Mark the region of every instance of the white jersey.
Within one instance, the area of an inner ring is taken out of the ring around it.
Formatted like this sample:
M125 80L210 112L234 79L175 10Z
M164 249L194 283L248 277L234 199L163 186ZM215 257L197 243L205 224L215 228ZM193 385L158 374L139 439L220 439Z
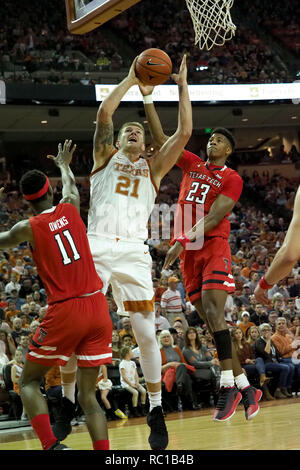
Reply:
M88 235L91 236L119 237L123 239L140 240L145 241L148 237L148 220L152 211L157 193L157 189L151 178L151 170L149 164L145 159L141 157L133 163L120 151L116 151L106 164L96 170L91 174L90 181L90 207L88 215Z

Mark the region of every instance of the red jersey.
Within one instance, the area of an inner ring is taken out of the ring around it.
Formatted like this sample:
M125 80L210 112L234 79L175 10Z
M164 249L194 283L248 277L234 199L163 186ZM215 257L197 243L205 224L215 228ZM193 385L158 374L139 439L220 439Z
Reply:
M190 230L194 224L203 217L207 215L211 206L214 202L219 194L223 194L237 202L241 194L243 185L242 179L237 172L225 166L221 167L206 163L198 156L186 150L185 150L177 165L183 170L183 178L181 183L177 209L175 216L174 239ZM230 232L230 223L228 219L229 212L215 228L205 234L205 237L213 237L218 236L228 239Z
M68 203L62 203L45 211L40 214L29 219L33 233L34 239L34 249L32 249L32 254L47 294L47 300L49 305L57 302L80 296L100 290L104 286L95 269L86 232L86 228L76 208L72 205Z

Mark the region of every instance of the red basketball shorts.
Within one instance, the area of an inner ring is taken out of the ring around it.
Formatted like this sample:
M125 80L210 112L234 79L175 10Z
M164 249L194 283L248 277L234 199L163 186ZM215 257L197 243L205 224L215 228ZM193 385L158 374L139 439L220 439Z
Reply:
M47 313L44 319L34 335L26 357L29 361L51 366L58 364L64 366L68 361L72 353L75 352L79 367L94 367L106 363L110 363L112 358L112 351L111 347L112 337L112 324L105 296L100 292L95 294L83 297L74 298L51 305L47 308Z
M201 297L202 290L223 290L232 293L236 290L231 270L231 253L228 240L220 237L215 237L205 240L202 250L185 250L181 256L181 269L183 274L183 278L186 290L191 302Z

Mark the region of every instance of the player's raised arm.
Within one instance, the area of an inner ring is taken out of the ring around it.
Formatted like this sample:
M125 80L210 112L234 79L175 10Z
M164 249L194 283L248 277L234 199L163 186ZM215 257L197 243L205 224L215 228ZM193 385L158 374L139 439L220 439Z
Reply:
M167 141L169 137L164 132L158 114L154 105L152 97L152 93L155 87L148 85L144 85L140 83L139 86L142 96L143 94L144 107L146 115L146 119L147 119L152 140L152 142L155 146L160 147Z
M58 152L56 157L49 155L46 157L52 159L61 172L62 182L62 198L60 202L67 202L73 205L77 208L78 212L80 212L80 198L75 179L74 175L69 165L72 160L73 154L76 148L76 143L72 148L72 140L65 140L63 148L61 142L58 146Z
M293 215L292 219L283 243L281 247L276 254L273 261L266 274L261 280L254 292L256 299L261 302L267 304L269 300L266 294L267 290L279 281L287 276L300 258L300 188L299 186L295 199Z
M136 58L132 64L127 76L102 102L97 112L96 127L93 142L93 158L94 162L93 171L106 163L114 150L114 130L112 117L119 105L123 97L132 86L138 84L139 81L135 73L135 66Z
M175 164L188 141L192 133L192 109L188 91L186 57L184 54L180 67L179 74L172 74L173 80L178 84L179 96L179 107L178 126L176 131L164 144L159 151L156 157L150 162L153 176L157 184L159 184L161 179Z

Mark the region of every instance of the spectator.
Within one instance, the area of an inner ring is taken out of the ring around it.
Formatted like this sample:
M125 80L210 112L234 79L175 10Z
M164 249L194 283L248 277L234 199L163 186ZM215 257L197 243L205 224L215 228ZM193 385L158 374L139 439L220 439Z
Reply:
M180 349L174 345L173 338L169 330L163 330L159 336L158 343L160 348L162 359L162 380L165 384L167 393L172 393L171 392L175 383L176 385L177 393L183 400L187 400L188 406L192 409L198 409L198 405L196 404L193 396L191 379L188 372L188 368L194 373L194 367L188 366Z
M112 333L112 358L114 365L116 364L116 360L120 358L120 345L121 347L120 337L118 332L115 328Z
M177 286L178 280L176 277L172 276L168 280L168 289L162 294L161 301L161 305L162 313L168 320L172 326L174 322L174 318L179 316L182 320L184 330L189 326L183 314L183 307L184 307L180 292L177 290Z
M284 286L284 280L281 280L276 284L268 291L268 295L269 299L271 299L273 298L275 294L281 294L283 297L283 299L287 299L290 297L290 293L288 291Z
M167 290L168 282L168 278L165 276L161 276L158 287L156 287L155 292L155 302L161 302L161 298L163 293ZM300 280L300 275L299 278Z
M121 347L130 347L132 349L134 347L133 343L133 339L131 334L124 334L121 341Z
M238 326L242 331L246 338L248 338L248 331L251 326L255 326L255 324L254 323L250 321L250 315L248 311L244 311L241 315L241 322L240 320L237 324Z
M15 319L20 312L20 311L16 309L16 305L14 301L10 300L8 303L8 306L6 312L6 321L10 324L8 325L12 325L14 317Z
M13 359L15 353L16 347L15 343L12 337L12 335L5 330L4 329L0 329L0 340L4 342L5 346L5 353L10 361Z
M294 336L295 337L299 338L300 336L300 319L298 315L295 315L292 319L292 328L291 326L290 331Z
M136 341L133 330L132 330L130 318L128 317L123 317L123 319L122 323L123 327L121 331L119 331L119 335L122 342L123 344L123 337L126 335L130 335L132 339L132 345L135 346L137 345Z
M263 305L257 303L255 306L255 313L251 315L250 319L255 325L259 326L260 324L268 322L268 316L263 306Z
M168 321L165 317L161 315L161 307L159 302L154 302L155 318L155 326L156 330L162 330L160 331L171 328L170 327L170 325Z
M25 297L29 294L31 294L33 293L32 288L32 282L31 278L25 278L21 283L21 287L19 291L19 297L24 299L28 302L27 298Z
M10 294L9 301L13 301L15 303L16 309L20 311L22 307L22 306L25 302L25 300L20 298L17 290L16 289L12 289Z
M258 326L254 325L256 326L251 326L248 331L248 338L247 342L251 345L253 345L260 336L260 334Z
M15 352L14 358L12 362L11 373L11 379L13 383L13 387L15 392L20 396L19 381L20 378L24 367L23 354L21 350L22 349L17 348ZM23 409L21 417L21 420L27 420L27 417L24 408Z
M125 346L121 348L120 355L121 361L119 365L120 374L121 378L121 386L132 394L132 416L135 417L142 416L138 408L138 399L140 393L141 401L141 407L142 415L146 415L145 402L146 404L146 391L139 382L139 378L135 362L131 360L134 356L130 347Z
M14 318L12 323L13 329L12 327L11 335L14 341L16 348L19 345L21 337L24 332L24 331L22 328L22 321L20 318L16 317L17 318Z
M294 281L292 285L290 285L289 290L289 296L294 298L300 295L300 274L295 274L294 277Z
M246 340L243 330L239 327L234 327L231 332L232 342L237 354L241 365L243 369L244 369L249 380L251 382L256 375L258 375L260 382L260 386L262 387L271 380L266 377L265 369L263 360L259 357L255 359L255 354L253 349L249 343Z
M23 333L20 338L20 343L19 341L18 349L22 351L23 355L23 362L25 363L26 354L27 354L29 348L30 342L30 337L26 334Z
M279 317L276 321L276 332L272 336L272 340L278 351L281 356L283 363L288 365L293 372L295 372L298 380L300 379L300 363L296 363L293 359L298 348L296 341L295 344L293 338L287 331L287 323L285 318ZM292 387L288 387L288 395L292 397L291 388ZM294 379L294 373L293 376Z
M274 396L276 398L286 398L290 395L287 389L291 387L293 376L293 370L286 364L282 363L280 354L272 340L272 330L269 324L266 323L259 326L261 337L254 343L254 349L256 358L260 357L264 360L266 372L278 373L279 377L278 386L275 391ZM269 395L267 392L267 399L273 399Z
M185 331L184 342L184 347L182 351L185 361L197 370L190 376L199 383L210 384L212 392L217 390L220 377L220 367L219 360L213 357L205 346L198 337L196 329L194 327L190 327Z
M59 400L62 399L62 390L61 379L60 368L57 364L49 370L45 376L45 388L46 394L48 398L55 398Z
M13 273L12 273L10 278L10 282L7 283L5 287L5 292L9 298L10 294L11 296L11 291L14 290L18 291L16 292L18 293L21 287L17 280L17 275Z

